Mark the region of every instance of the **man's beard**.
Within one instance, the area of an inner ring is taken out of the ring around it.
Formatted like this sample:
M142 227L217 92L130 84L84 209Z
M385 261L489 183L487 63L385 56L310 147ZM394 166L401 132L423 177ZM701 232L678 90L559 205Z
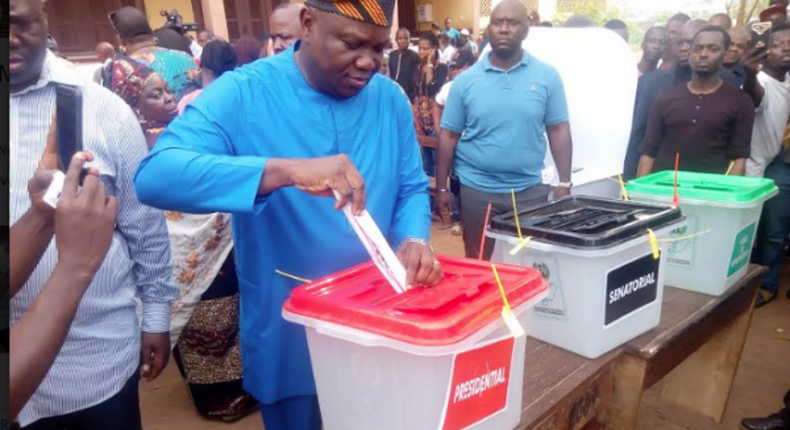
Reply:
M502 58L508 58L516 54L521 51L521 47L513 47L511 48L494 48L493 50L497 57Z
M714 69L716 70L704 71L694 71L694 74L701 78L709 78L719 73L719 69Z

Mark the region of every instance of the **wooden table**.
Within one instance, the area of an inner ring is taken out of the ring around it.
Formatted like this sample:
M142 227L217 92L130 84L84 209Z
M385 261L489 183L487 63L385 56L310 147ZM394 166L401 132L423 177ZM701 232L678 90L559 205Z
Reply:
M615 382L612 407L606 419L606 430L631 430L636 428L642 393L661 381L661 399L702 414L720 422L724 412L751 320L754 300L766 268L752 265L744 278L719 298L672 288L665 288L661 322L658 327L624 345L625 352L615 370Z
M672 402L720 421L738 364L751 318L755 296L766 269L752 265L743 279L719 298L668 287L664 294L661 323L657 328L595 360L590 360L532 338L528 339L522 413L522 421L516 430L595 430L600 429L635 430L643 392L662 380L662 396Z
M595 360L590 360L575 354L547 344L531 337L527 343L527 351L525 361L526 370L525 374L522 415L522 421L516 430L565 430L596 429L599 424L596 418L599 414L605 413L612 401L615 368L624 351L619 348Z

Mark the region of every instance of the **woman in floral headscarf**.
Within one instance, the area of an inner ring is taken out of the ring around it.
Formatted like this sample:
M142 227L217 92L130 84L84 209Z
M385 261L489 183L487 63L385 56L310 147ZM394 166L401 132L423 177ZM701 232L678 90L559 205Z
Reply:
M138 119L145 134L149 149L152 148L158 136L171 121L178 116L178 108L175 97L170 88L163 78L148 67L132 60L118 59L113 62L113 77L111 89L132 107L137 115Z
M118 58L125 60L134 60L147 66L159 75L169 86L178 102L186 95L199 88L199 69L193 58L187 53L163 47L151 28L144 13L140 10L133 7L125 7L113 12L110 16L111 22L119 38L122 54L118 54Z
M198 412L205 416L230 422L241 418L256 409L258 403L242 389L242 375L239 339L239 308L238 285L232 251L230 216L226 214L193 215L176 212L165 212L170 240L173 265L173 280L180 289L179 297L171 306L171 345L175 346L172 355L189 386L190 392ZM163 79L148 67L133 60L119 59L114 62L112 90L127 102L136 112L151 149L158 136L177 115L178 111L174 95Z

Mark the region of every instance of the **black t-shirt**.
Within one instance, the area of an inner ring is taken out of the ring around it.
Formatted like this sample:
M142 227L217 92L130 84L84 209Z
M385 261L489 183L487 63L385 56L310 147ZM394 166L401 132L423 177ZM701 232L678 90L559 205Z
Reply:
M397 50L391 52L389 60L389 69L391 78L397 82L403 89L411 101L415 95L415 78L420 62L419 54L407 48L405 51Z
M418 65L415 86L416 84L416 95L425 95L432 99L434 99L446 82L449 74L449 67L445 64L438 63L435 67L432 82L426 82L423 80L422 69L422 65Z
M680 152L680 170L724 174L732 160L749 157L755 110L752 100L742 90L724 82L719 89L710 94L703 95L693 94L688 88L688 84L684 83L660 95L652 106L647 133L641 153L655 159L654 171L674 170L675 154Z
M635 177L639 161L640 150L646 136L651 108L655 100L663 93L681 84L688 83L692 76L691 68L678 68L667 70L656 70L643 75L639 80L637 91L630 139L624 166L623 175L625 179L631 179ZM735 78L729 71L722 69L720 75L724 81L733 85L737 85Z

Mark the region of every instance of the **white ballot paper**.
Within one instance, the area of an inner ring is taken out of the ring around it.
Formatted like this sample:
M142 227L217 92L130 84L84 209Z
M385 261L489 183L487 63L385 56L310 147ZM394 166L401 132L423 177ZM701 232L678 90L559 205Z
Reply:
M367 210L366 210L359 216L355 216L352 211L352 205L350 201L343 209L344 213L375 264L396 292L403 293L407 291L406 280L406 271L394 252ZM339 197L338 193L335 191L335 198Z
M48 187L43 198L44 202L54 209L56 209L62 193L65 183L65 174L60 171L55 171L53 175L52 181Z

